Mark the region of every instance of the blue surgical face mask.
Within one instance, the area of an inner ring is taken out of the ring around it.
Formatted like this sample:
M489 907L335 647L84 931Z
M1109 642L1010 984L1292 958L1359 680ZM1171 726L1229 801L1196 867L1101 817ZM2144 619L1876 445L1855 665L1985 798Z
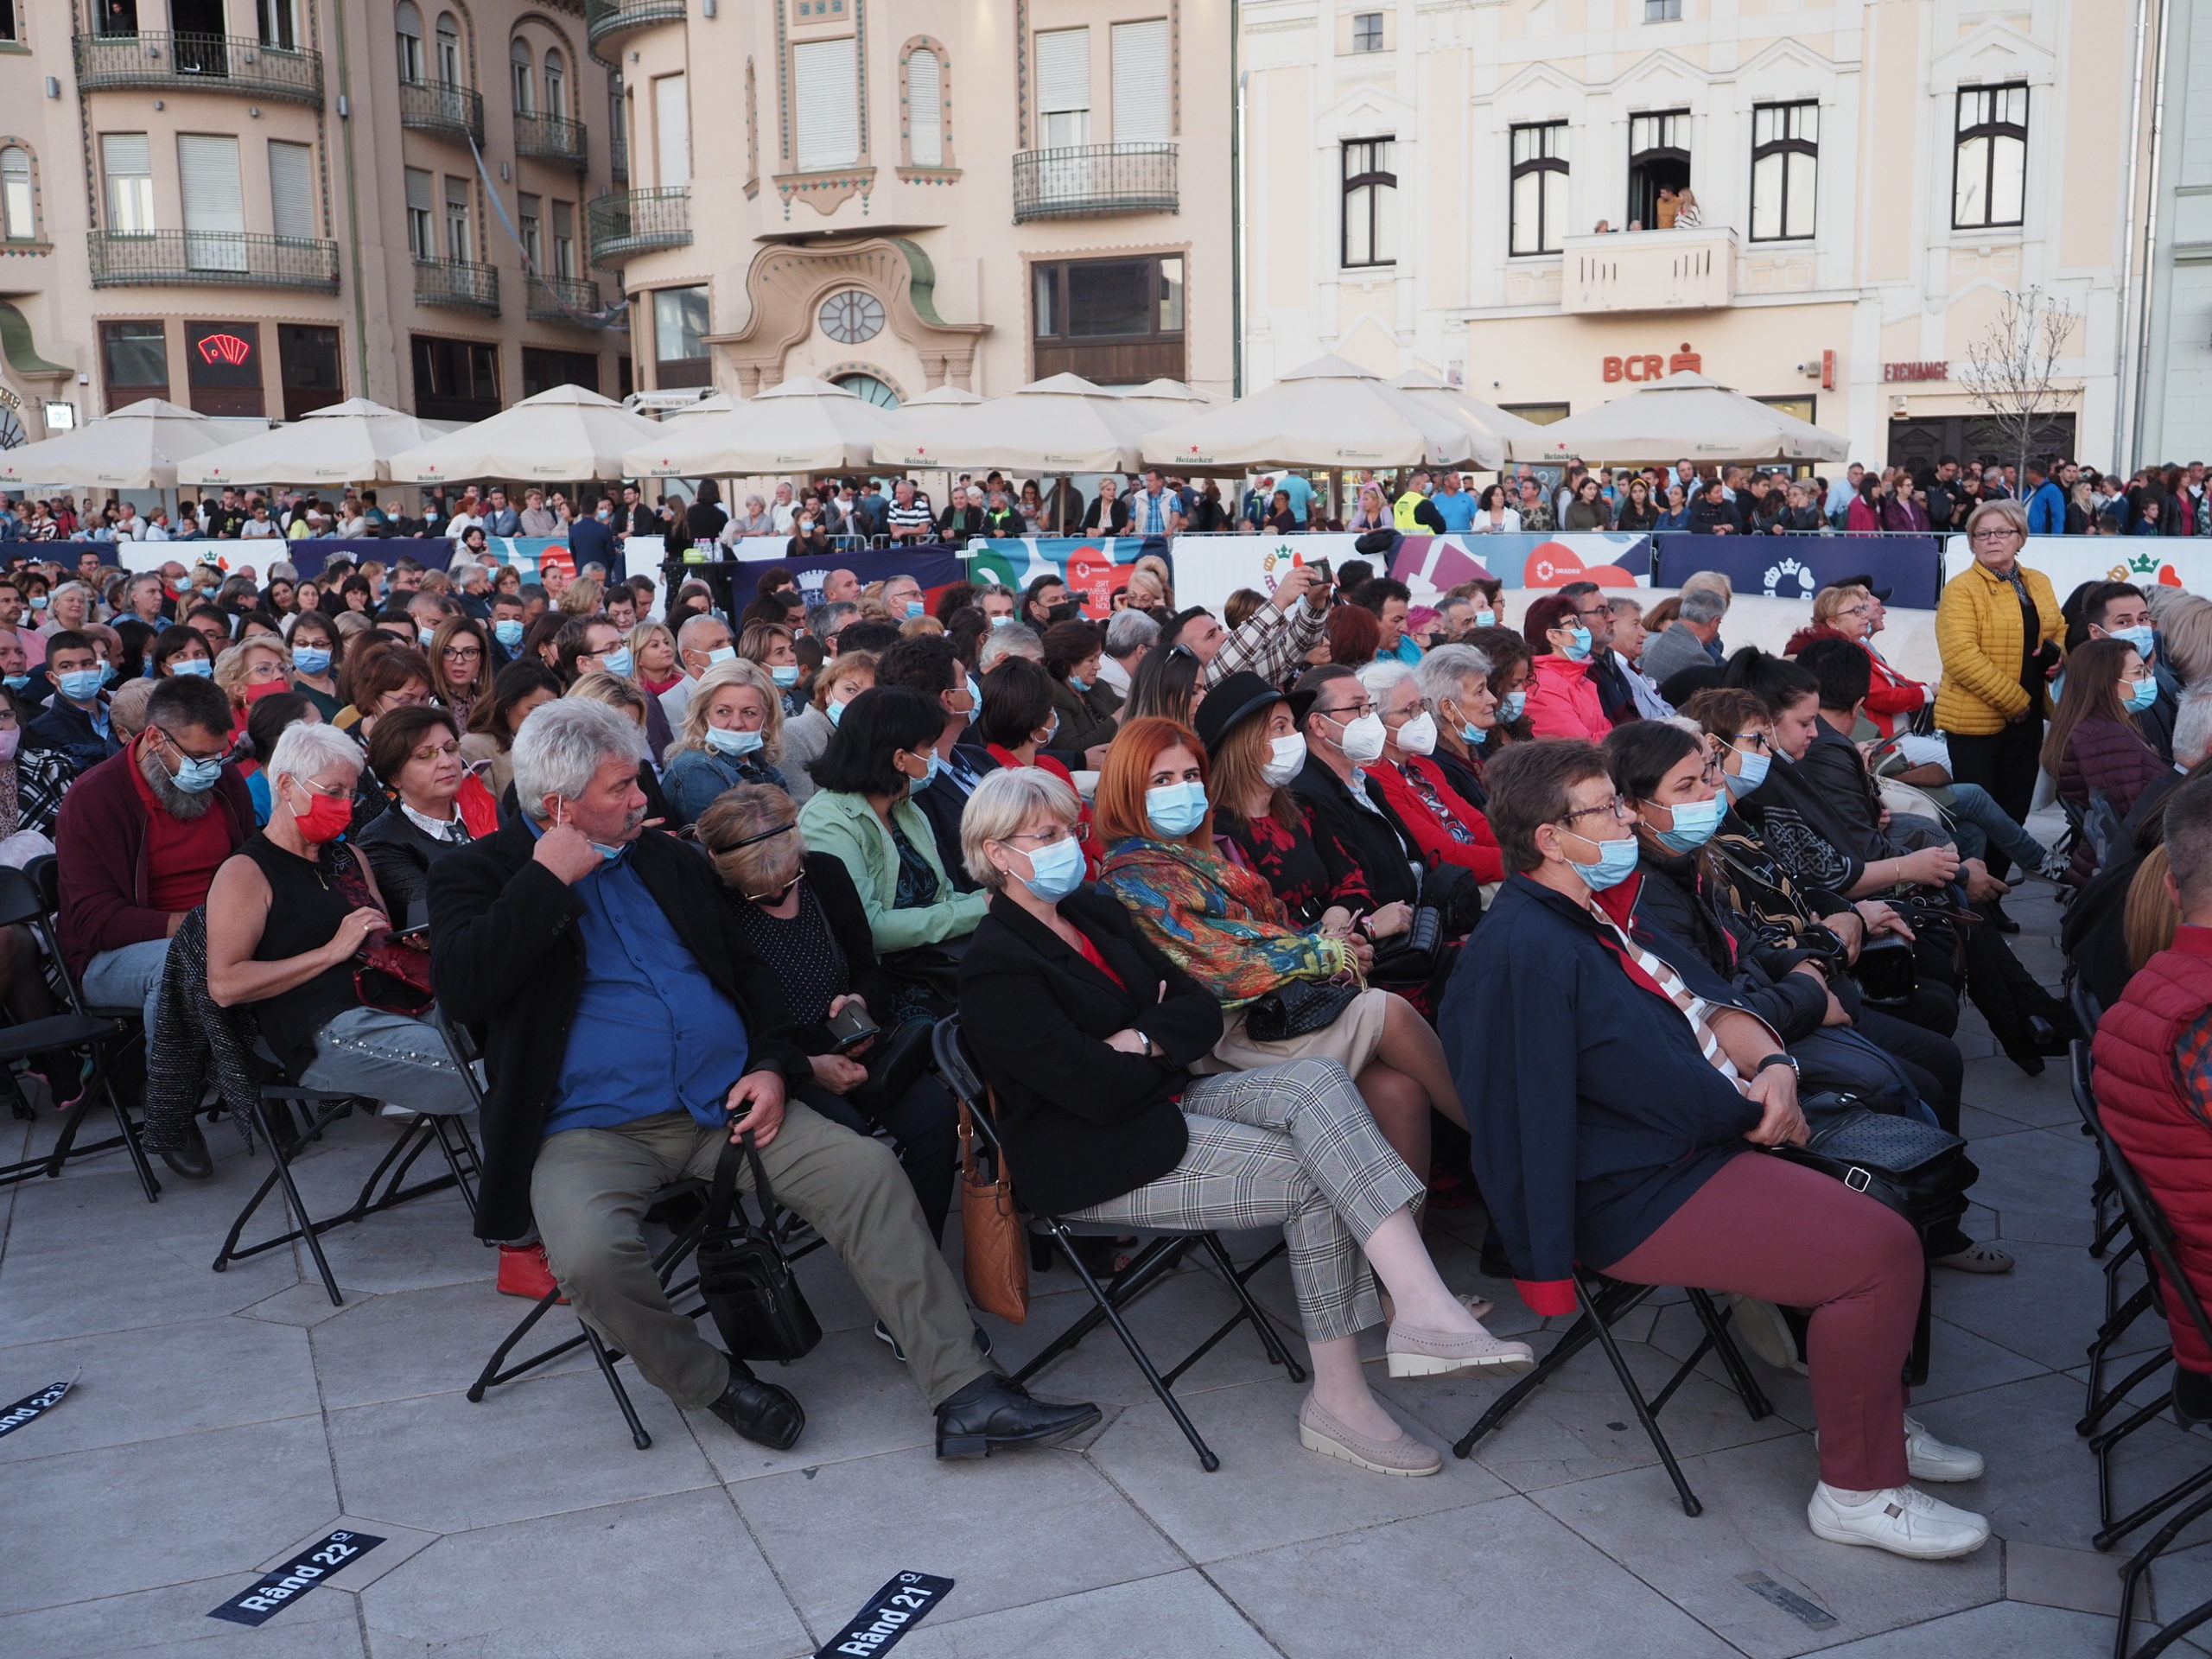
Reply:
M904 614L906 620L917 619L925 614L925 607L923 601L918 598L906 601L904 607Z
M1738 751L1741 760L1740 774L1724 774L1724 782L1733 798L1740 799L1758 789L1767 779L1770 766L1770 757L1763 752Z
M708 654L709 666L712 667L723 663L734 660L737 653L734 645L710 649Z
M840 724L843 709L846 705L843 702L830 700L825 706L826 715L834 728Z
M1057 842L1036 848L1027 853L1033 874L1020 878L1034 897L1046 903L1055 903L1074 893L1082 884L1087 866L1082 847L1071 835Z
M2146 677L2144 680L2131 683L2124 704L2130 712L2139 714L2150 709L2157 701L2158 689L2156 678Z
M30 607L35 611L43 611L48 607L48 596L42 594L34 594L29 601Z
M211 677L213 665L211 660L204 658L173 659L168 665L171 676L183 676L197 677Z
M1068 683L1072 690L1080 692L1087 691L1090 687L1091 683L1089 679L1071 673L1068 677Z
M525 629L520 619L499 619L493 624L493 637L502 646L512 649L519 645L524 638Z
M709 750L722 755L735 758L750 754L762 748L764 739L760 731L708 726L703 734Z
M173 780L182 791L195 794L204 792L213 787L222 773L224 762L220 757L197 759L180 755L180 765Z
M1510 692L1500 702L1497 712L1497 719L1502 723L1510 725L1519 721L1525 712L1527 699L1525 688Z
M1148 788L1146 794L1147 816L1153 830L1166 839L1178 839L1192 832L1203 821L1209 805L1203 785L1196 782L1184 782Z
M328 649L321 647L301 647L294 649L293 658L296 671L306 677L321 677L331 667L332 653Z
M797 664L774 665L770 671L772 682L778 686L787 688L798 684L800 671Z
M100 683L103 688L114 683L117 677L117 672L114 664L104 660L99 666Z
M620 677L627 677L634 670L634 656L626 645L603 655L601 658L601 665L607 671Z
M427 650L432 645L435 637L435 629L418 626L417 633L419 644Z
M1705 801L1678 804L1672 810L1674 830L1654 831L1660 842L1673 853L1688 853L1704 844L1714 834L1725 813L1724 802L1718 797Z
M2153 657L2157 643L2156 632L2147 625L2112 631L2107 637L2125 641L2134 647L2147 664Z
M1632 836L1595 843L1599 849L1599 860L1588 864L1569 860L1570 864L1587 886L1594 891L1603 891L1620 883L1636 870L1640 855L1637 841Z
M57 683L60 693L63 697L73 702L87 702L97 696L104 683L100 669L97 668L66 672L58 676Z
M1484 609L1476 611L1474 618L1474 626L1480 627L1490 627L1497 625L1497 613L1493 610Z
M990 626L994 629L1012 626L1015 619L1011 613L993 614L990 620Z
M1591 655L1592 636L1589 628L1579 626L1572 630L1571 641L1563 652L1569 660L1579 662L1586 661Z
M969 674L965 679L964 689L969 699L969 715L972 717L980 711L980 687L973 674Z
M7 688L12 690L21 690L26 689L30 683L30 676L26 673L0 677L0 683L4 683Z

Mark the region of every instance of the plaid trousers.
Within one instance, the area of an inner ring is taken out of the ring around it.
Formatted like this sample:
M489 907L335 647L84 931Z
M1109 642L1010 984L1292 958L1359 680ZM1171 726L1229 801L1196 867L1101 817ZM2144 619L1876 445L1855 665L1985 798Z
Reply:
M1421 1197L1425 1187L1385 1141L1346 1070L1337 1061L1309 1058L1259 1069L1192 1079L1182 1096L1189 1142L1179 1166L1145 1186L1067 1217L1170 1230L1236 1230L1281 1224L1303 1329L1311 1343L1347 1338L1381 1320L1381 1310L1361 1246L1389 1217Z

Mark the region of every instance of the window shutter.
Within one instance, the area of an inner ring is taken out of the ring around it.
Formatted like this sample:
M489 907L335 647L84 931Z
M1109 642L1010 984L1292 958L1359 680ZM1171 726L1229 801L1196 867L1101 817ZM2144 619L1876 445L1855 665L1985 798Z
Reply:
M849 165L859 159L856 58L853 37L804 42L794 48L794 79L798 101L798 168L804 172Z
M278 237L308 240L315 236L315 220L311 145L273 140L268 145L272 204L272 228Z
M1039 112L1045 114L1088 111L1090 105L1090 73L1088 29L1079 28L1039 32L1034 38Z
M110 133L102 136L104 169L109 176L143 176L150 175L150 147L148 135L142 133Z
M406 203L410 210L429 213L434 209L432 175L423 169L406 168L405 173Z
M685 76L680 73L657 78L652 83L654 92L658 187L664 188L683 188L690 184L688 85Z
M238 270L246 270L246 251L242 235L245 226L238 141L234 137L181 134L177 140L188 265L194 269Z
M1112 37L1113 140L1116 143L1166 143L1171 137L1168 22L1162 19L1113 25Z
M941 65L935 51L920 48L911 54L908 61L908 111L911 157L914 166L938 167L943 162L942 91Z

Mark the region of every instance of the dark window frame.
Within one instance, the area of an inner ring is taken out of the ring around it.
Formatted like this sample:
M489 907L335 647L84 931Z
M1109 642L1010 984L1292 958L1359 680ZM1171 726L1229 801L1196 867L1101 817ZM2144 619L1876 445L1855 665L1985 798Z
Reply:
M171 384L167 355L166 319L111 319L100 321L99 336L103 386L110 409L150 396L168 401ZM139 339L159 338L163 375L159 382L122 382L112 378L110 349L116 331L125 329L153 329L154 334L134 336Z
M1791 136L1752 144L1747 205L1746 239L1757 242L1808 240L1816 233L1819 165L1819 139L1806 139ZM1796 236L1788 228L1790 220L1789 169L1786 162L1780 170L1782 198L1777 219L1783 228L1776 236L1762 237L1758 233L1759 162L1771 155L1801 155L1810 157L1814 171L1813 188L1815 229ZM1755 104L1752 110L1753 134L1761 111L1783 112L1804 109L1814 110L1816 122L1820 105L1818 99L1795 99Z
M1351 51L1356 54L1379 53L1386 49L1386 29L1383 15L1381 11L1355 13L1351 19Z
M1508 257L1556 255L1560 250L1560 239L1567 232L1565 226L1550 226L1545 203L1549 192L1541 182L1535 192L1537 221L1533 246L1522 248L1516 213L1519 181L1524 175L1555 171L1572 181L1571 162L1548 141L1539 146L1540 152L1522 159L1515 156L1522 133L1550 133L1563 140L1570 123L1560 121L1516 124L1509 127Z
M2027 196L2027 149L2033 91L2026 81L2007 81L1995 84L1958 87L1955 96L1951 226L1954 231L2023 228ZM1959 218L1959 182L1967 144L1976 138L1987 140L1984 152L1983 199L1986 213L1993 215L1999 138L2017 139L2020 146L2022 181L2019 217L2007 219L1989 217L1963 224ZM1996 119L1979 119L1969 125L1967 119L1969 99L1988 111L1991 99L2015 92L2021 94L2024 118L2017 123Z
M1113 359L1117 353L1164 362L1171 354L1176 364L1135 377L1137 382L1163 376L1187 378L1188 307L1190 286L1189 254L1181 249L1155 252L1134 251L1109 257L1040 259L1029 264L1027 277L1031 304L1030 343L1033 378L1060 371L1039 368L1039 357ZM1114 334L1076 334L1065 330L1070 311L1068 273L1077 269L1137 264L1147 266L1150 275L1145 311L1151 326L1145 331ZM1161 327L1159 321L1172 285L1177 291L1181 325L1172 329ZM1038 305L1039 277L1049 283L1052 318L1040 318ZM1171 281L1165 268L1171 260L1182 268L1179 277ZM1089 365L1075 370L1096 379L1105 370L1088 373ZM1039 323L1058 323L1058 332L1047 332Z
M1395 161L1387 149L1395 144L1395 137L1382 136L1344 141L1340 145L1340 175L1339 252L1341 267L1347 269L1387 269L1396 265L1395 256L1386 258L1372 257L1382 227L1384 212L1393 208L1399 180L1394 168L1376 165L1379 161ZM1355 192L1365 192L1366 241L1370 257L1356 261L1352 258ZM1390 195L1386 202L1380 192L1387 188Z
M420 418L470 420L485 418L502 407L499 342L423 334L410 334L410 361L416 413ZM464 368L467 386L441 387L440 381L461 378L449 372L455 365ZM489 396L480 395L479 369L488 366Z

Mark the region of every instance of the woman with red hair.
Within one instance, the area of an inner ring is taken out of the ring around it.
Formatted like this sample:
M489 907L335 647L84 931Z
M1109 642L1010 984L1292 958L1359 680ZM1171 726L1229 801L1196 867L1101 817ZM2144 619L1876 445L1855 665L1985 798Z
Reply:
M1525 615L1524 635L1535 656L1526 712L1535 737L1577 739L1600 745L1613 728L1605 714L1598 688L1589 677L1592 658L1591 630L1579 619L1576 601L1556 594L1535 601Z

